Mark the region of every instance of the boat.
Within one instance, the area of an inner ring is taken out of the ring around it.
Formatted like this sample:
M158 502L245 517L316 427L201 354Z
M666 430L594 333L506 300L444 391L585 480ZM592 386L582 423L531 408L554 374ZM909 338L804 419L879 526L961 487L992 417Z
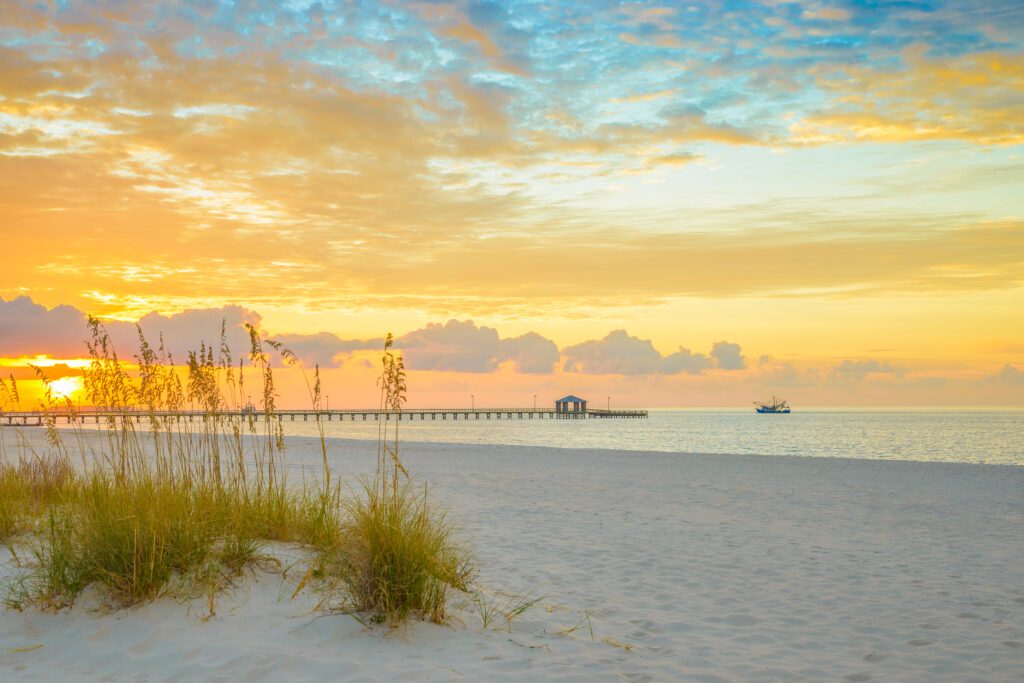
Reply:
M771 403L767 403L755 402L755 407L757 413L790 413L791 409L785 400L780 400L773 396Z

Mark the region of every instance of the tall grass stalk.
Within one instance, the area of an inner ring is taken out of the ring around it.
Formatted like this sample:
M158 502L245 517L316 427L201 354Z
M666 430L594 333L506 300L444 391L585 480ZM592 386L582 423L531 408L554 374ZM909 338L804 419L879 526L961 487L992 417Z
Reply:
M380 381L380 405L384 415L378 427L378 460L374 480L363 483L361 490L346 505L347 514L342 528L341 573L353 609L368 614L376 622L400 623L413 614L441 624L445 619L449 589L467 590L473 571L468 552L454 540L454 534L444 512L436 509L429 500L427 485L420 491L413 486L399 453L398 427L401 409L406 399L404 360L392 352L393 337L389 334L385 342Z

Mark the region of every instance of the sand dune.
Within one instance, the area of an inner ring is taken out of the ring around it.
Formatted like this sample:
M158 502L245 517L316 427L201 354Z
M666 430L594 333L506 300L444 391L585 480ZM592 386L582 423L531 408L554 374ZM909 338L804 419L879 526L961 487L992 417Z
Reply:
M484 629L479 611L463 603L452 626L417 624L393 634L367 630L351 617L320 613L309 590L289 599L301 575L301 548L272 547L289 572L265 566L219 597L212 618L203 599L185 603L169 600L108 614L91 594L63 613L0 611L0 677L4 680L71 680L520 681L524 680L731 681L1020 681L1024 670L1024 467L745 456L689 455L408 443L405 463L447 505L476 551L483 586L493 595L545 597L508 627L503 621ZM332 465L343 476L366 474L374 463L374 443L333 441ZM310 439L290 438L289 462L294 468L320 458ZM9 549L0 549L0 574L13 574Z

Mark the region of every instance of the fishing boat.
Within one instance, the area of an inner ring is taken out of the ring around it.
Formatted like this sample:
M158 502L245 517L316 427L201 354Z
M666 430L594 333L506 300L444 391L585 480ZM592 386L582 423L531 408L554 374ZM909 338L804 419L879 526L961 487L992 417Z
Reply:
M785 400L780 400L773 396L771 403L754 402L756 413L790 413L791 409Z

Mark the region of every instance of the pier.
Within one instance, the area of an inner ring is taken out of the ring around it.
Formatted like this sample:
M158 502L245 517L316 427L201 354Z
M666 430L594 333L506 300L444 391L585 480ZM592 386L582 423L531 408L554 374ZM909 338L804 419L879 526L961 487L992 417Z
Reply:
M408 408L397 412L378 409L293 410L276 410L269 416L284 421L314 421L318 418L324 421L363 421L400 420L404 421L485 420L601 419L616 418L643 419L648 417L647 410L605 410L591 409L574 412L565 412L552 409L502 408ZM137 422L151 418L184 422L201 421L215 415L219 418L241 418L261 421L267 419L267 414L261 411L231 410L212 413L201 411L161 411L89 409L80 411L69 410L0 412L0 425L21 426L42 426L47 419L52 419L57 423L77 424L98 423L102 420L122 418L133 419Z

